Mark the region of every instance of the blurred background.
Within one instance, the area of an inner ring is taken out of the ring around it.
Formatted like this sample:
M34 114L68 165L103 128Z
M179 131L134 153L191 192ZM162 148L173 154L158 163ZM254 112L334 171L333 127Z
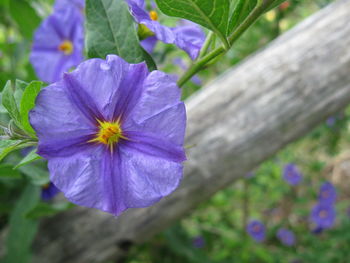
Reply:
M219 262L328 262L350 262L350 153L349 149L350 141L349 125L350 108L333 116L302 139L292 144L243 178L215 195L209 200L205 201L190 214L142 246L132 247L123 262L135 263L162 262L200 263ZM9 1L3 0L0 3L0 87L2 88L8 79L29 81L37 79L28 59L34 30L38 27L42 19L51 13L53 0L13 0ZM220 62L201 72L184 87L182 95L185 99L227 69L235 65L307 17L331 2L331 0L290 0L265 14L234 46L225 57L220 58ZM5 229L17 204L19 194L23 191L27 178L20 176L12 176L3 164L0 168L0 230ZM173 46L158 43L153 56L160 69L170 73L180 75L188 66L190 62L185 53ZM53 215L72 206L65 205L48 211L38 208L31 213L32 218L40 218ZM159 18L169 25L175 25L178 20L165 17ZM323 199L331 199L336 191L336 198L323 205ZM34 169L32 176L39 180L37 175L38 171ZM40 173L44 173L43 164L39 164Z

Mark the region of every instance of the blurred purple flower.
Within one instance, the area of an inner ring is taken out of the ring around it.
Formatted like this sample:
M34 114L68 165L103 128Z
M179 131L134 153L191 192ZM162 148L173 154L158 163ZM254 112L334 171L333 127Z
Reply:
M117 215L129 208L150 206L176 189L182 177L183 167L182 163L186 158L183 146L186 122L185 104L180 101L181 92L176 83L175 79L160 71L149 72L145 63L129 64L115 55L108 55L107 60L97 59L87 60L71 73L66 73L63 79L41 90L36 100L36 106L30 113L30 121L39 139L38 154L47 159L51 180L65 195L70 201L79 205L96 208Z
M185 51L194 60L198 55L203 44L205 39L205 35L201 28L197 25L193 23L180 26L172 28L162 25L158 22L158 14L153 9L149 12L146 11L146 6L144 0L127 0L131 13L135 19L137 23L145 26L146 30L150 30L154 36L150 38L147 38L141 42L145 49L150 53L152 52L157 40L161 41L168 44L174 44Z
M205 240L202 236L198 236L194 238L193 237L192 243L195 248L203 248L205 245Z
M332 183L328 182L326 182L322 184L320 188L319 193L318 199L320 203L329 204L334 204L337 198L336 188L334 187Z
M42 200L47 201L51 200L52 199L60 192L55 185L51 182L47 184L43 186L42 185L41 198Z
M266 233L266 230L264 224L260 221L256 220L252 220L254 221L249 222L246 228L247 233L252 237L255 241L260 242L264 241Z
M70 6L74 6L76 8L82 13L85 7L85 0L56 0L54 5L54 9L57 10L63 10Z
M245 177L246 178L251 178L255 176L255 174L256 173L250 172L246 174Z
M294 186L299 184L302 180L302 175L296 165L292 163L285 165L283 172L283 179L289 184Z
M293 246L295 243L295 236L293 232L289 230L284 228L280 228L277 233L277 237L281 242L283 244L287 246Z
M188 66L186 65L181 57L178 57L173 60L174 64L178 65L179 67L185 71L188 69ZM201 80L198 76L199 75L194 75L191 79L192 82L197 85L200 86L202 85L202 81Z
M30 59L38 77L45 82L52 83L57 81L62 77L64 72L66 72L71 68L78 65L83 59L84 36L83 27L83 18L75 8L71 7L67 7L66 9L60 11L56 11L51 15L45 19L36 31L34 37Z
M329 117L326 121L327 126L329 127L333 127L335 125L336 121L336 117L334 116L330 116L332 117Z
M321 227L322 229L326 229L332 227L335 222L336 217L336 213L334 208L333 205L318 203L313 207L311 212L310 219L317 227Z

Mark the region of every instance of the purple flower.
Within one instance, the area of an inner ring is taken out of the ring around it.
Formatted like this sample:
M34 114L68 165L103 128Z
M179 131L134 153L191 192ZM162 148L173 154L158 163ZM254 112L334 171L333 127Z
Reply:
M30 112L30 121L36 132L39 139L38 154L47 159L51 179L70 201L79 205L99 209L117 215L129 208L150 206L176 189L182 177L183 167L182 162L186 159L183 146L186 121L185 105L180 100L180 90L171 76L159 71L149 73L145 63L129 64L115 55L108 55L107 60L91 59L80 64L72 73L66 73L60 81L45 88L38 95L35 108Z
M82 13L85 7L85 0L56 0L54 5L54 9L57 10L61 10L65 9L70 6L74 6L76 8Z
M283 172L283 179L289 184L294 186L299 184L302 180L302 175L295 164L290 163L290 164L285 165Z
M336 190L332 183L328 182L326 182L322 184L319 191L319 195L318 199L320 203L329 204L334 204L337 198L337 195Z
M141 25L141 29L144 31L149 31L147 34L154 37L144 39L141 43L148 52L152 53L152 52L157 40L161 41L168 44L174 44L188 53L188 54L193 60L197 57L205 39L205 35L199 26L193 23L172 28L165 26L161 25L158 21L158 15L156 11L152 10L148 13L146 10L145 0L127 0L131 12L137 23Z
M330 116L332 117L329 117L326 121L327 126L329 127L333 127L335 125L336 121L337 120L335 116Z
M51 182L47 184L43 186L42 185L41 198L42 200L47 201L51 200L53 198L60 192L55 185Z
M332 227L335 222L336 217L336 213L334 208L333 205L318 203L313 208L311 212L310 219L316 226L325 229Z
M295 236L293 232L289 230L284 228L280 228L277 233L277 237L281 242L283 244L287 246L293 246L295 243Z
M203 248L205 245L205 241L203 237L202 236L198 236L194 238L193 237L192 243L195 248Z
M30 59L38 77L45 82L52 83L57 81L62 77L64 72L66 72L71 68L83 61L83 48L84 44L83 25L83 19L80 13L74 8L67 7L66 9L60 11L56 11L44 20L35 33Z
M246 230L248 233L255 241L260 242L264 241L265 237L266 231L265 227L263 223L257 220L254 220L248 223Z

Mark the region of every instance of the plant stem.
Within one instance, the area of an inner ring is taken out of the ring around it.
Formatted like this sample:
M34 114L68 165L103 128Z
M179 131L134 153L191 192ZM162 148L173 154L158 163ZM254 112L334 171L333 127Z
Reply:
M262 0L257 6L241 24L237 28L228 39L231 47L247 29L259 18L274 1L275 0ZM189 80L199 71L205 66L212 60L216 57L227 52L228 50L221 46L211 52L198 60L190 67L178 81L178 86L181 87Z
M215 34L211 31L210 31L207 37L199 54L198 59L202 58L207 52L212 41L215 36Z

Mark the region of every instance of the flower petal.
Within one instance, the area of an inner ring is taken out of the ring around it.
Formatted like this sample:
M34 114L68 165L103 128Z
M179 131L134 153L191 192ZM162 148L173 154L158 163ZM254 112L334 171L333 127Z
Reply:
M88 135L95 132L96 127L92 125L88 121L77 109L70 101L64 89L62 81L51 85L41 90L36 100L36 106L30 113L30 122L36 132L39 139L39 149L44 152L46 152L45 144L46 146L48 141L50 144L48 150L52 149L53 142L57 141L57 145L58 149L64 145L68 146L68 141L70 140L76 142ZM61 144L60 140L64 140L66 144Z
M182 162L186 160L186 157L184 149L181 145L177 145L166 139L162 138L159 134L143 132L126 132L126 136L128 139L124 144L126 147L138 150L138 151L150 156L152 156L176 162Z
M136 106L130 114L130 118L127 119L125 123L125 129L131 130L135 123L139 124L153 116L158 114L163 111L173 106L178 104L181 96L181 91L176 84L175 78L160 71L154 71L149 74L144 83L143 91Z
M158 201L164 196L168 195L176 189L182 178L182 172L183 168L182 164L153 156L146 155L136 150L133 150L129 148L120 147L120 154L122 162L123 182L123 186L126 190L123 197L125 205L130 208L135 207L146 207L151 205Z
M175 44L180 48L187 52L188 54L191 58L193 60L197 58L204 42L205 40L205 35L203 31L200 27L193 23L193 25L181 26L176 27L172 29L175 35Z

